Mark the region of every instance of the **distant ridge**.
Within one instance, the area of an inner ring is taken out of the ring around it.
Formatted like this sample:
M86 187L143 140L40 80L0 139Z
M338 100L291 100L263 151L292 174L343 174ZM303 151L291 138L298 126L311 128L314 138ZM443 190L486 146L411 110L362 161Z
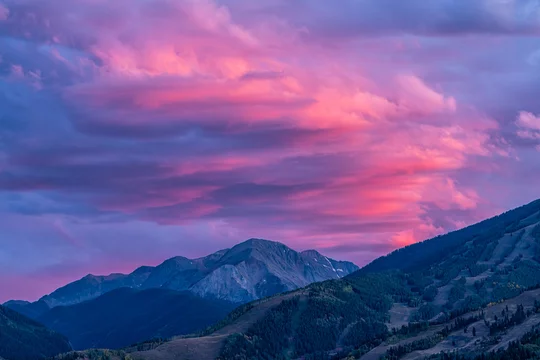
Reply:
M142 290L156 288L180 291L187 291L202 297L222 300L237 303L244 303L281 292L297 289L314 282L341 278L359 269L351 262L332 260L313 250L298 252L279 242L253 238L236 245L230 249L221 250L202 258L190 259L181 256L173 257L154 267L142 266L129 274L114 274L99 276L90 274L61 288L33 303L14 301L7 302L5 305L28 316L35 318L51 308L76 304L96 298L110 291L124 287Z

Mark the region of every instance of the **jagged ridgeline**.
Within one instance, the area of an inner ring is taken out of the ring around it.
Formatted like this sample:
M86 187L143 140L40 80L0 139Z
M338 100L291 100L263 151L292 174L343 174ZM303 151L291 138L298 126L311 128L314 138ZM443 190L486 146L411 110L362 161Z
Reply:
M313 282L340 278L356 271L358 267L350 262L333 260L313 250L298 252L281 243L260 239L249 239L229 249L221 250L199 259L189 259L179 256L168 259L156 267L143 266L128 274L113 274L105 276L90 275L66 285L35 302L9 301L5 305L67 336L76 351L91 348L110 348L115 349L154 338L166 338L198 332L224 318L229 312L242 303L303 287Z

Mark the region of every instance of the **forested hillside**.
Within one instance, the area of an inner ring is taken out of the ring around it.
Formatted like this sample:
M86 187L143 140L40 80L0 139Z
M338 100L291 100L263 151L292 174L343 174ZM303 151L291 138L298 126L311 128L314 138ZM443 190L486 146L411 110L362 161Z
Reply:
M266 316L243 334L234 334L228 338L223 348L220 359L234 359L239 357L243 359L286 359L306 356L310 358L334 349L340 345L364 347L369 348L378 344L387 338L388 332L385 324L388 319L387 314L394 302L407 302L414 298L415 294L411 292L404 276L398 273L386 273L384 274L370 274L359 276L351 276L347 280L326 282L309 286L304 293L284 302L268 312Z
M47 358L72 349L70 345L65 337L18 313L0 305L0 357L9 360L38 360Z
M199 331L225 317L229 312L235 308L234 304L225 301L217 300L203 299L186 292L179 292L163 289L151 289L142 291L126 288L122 288L108 293L93 300L70 306L60 306L52 309L39 317L39 321L53 329L67 336L75 349L100 348L110 348L114 349L152 338L165 338Z
M540 199L531 203L465 228L443 235L398 249L391 254L378 258L360 270L364 272L370 272L397 269L408 271L417 271L438 263L447 257L449 253L462 250L461 246L472 241L475 248L492 242L491 248L495 245L495 241L508 232L515 232L540 221Z

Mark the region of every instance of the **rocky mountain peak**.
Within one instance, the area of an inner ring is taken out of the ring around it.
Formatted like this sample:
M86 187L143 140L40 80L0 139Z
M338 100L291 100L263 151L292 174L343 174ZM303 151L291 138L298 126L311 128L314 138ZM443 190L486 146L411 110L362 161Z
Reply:
M69 284L40 299L50 307L62 305L70 305L93 299L113 290L124 287L136 289L145 289L162 288L179 291L189 291L204 297L217 298L234 302L245 302L308 285L309 283L342 277L358 269L353 263L339 262L328 258L313 250L300 253L279 242L255 238L251 238L231 248L218 251L205 257L194 259L178 256L168 259L156 267L144 266L138 268L130 274L113 274L106 276L98 276L90 274L79 280Z
M307 250L303 251L299 254L306 258L310 257L318 259L319 258L323 258L324 256L317 251L315 250Z
M230 249L229 253L233 252L234 253L241 252L247 250L254 250L266 252L272 252L277 250L294 251L285 245L281 243L273 241L255 238L250 239L236 245Z

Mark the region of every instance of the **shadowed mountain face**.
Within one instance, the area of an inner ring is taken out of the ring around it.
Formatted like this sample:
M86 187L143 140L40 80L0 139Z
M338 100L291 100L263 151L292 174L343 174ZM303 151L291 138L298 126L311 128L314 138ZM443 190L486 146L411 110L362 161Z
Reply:
M20 313L32 319L38 318L37 317L50 309L46 303L42 301L38 301L33 303L26 301L20 301L16 300L14 301L9 301L4 304L4 306Z
M95 299L71 306L58 306L38 317L38 321L55 330L67 336L75 349L100 348L117 348L130 345L134 343L152 338L165 338L199 331L223 318L236 306L232 303L219 300L204 299L187 292L180 292L162 289L137 290L126 288L120 288L107 293Z
M311 284L304 288L239 308L204 337L172 340L163 344L148 344L145 350L130 349L130 355L137 360L177 359L181 360L210 359L339 359L424 359L432 355L436 359L446 359L442 352L456 352L472 357L494 351L506 351L492 359L524 359L539 358L540 318L540 200L462 230L401 249L375 261L363 269L341 279ZM257 249L248 248L238 252L256 253ZM526 357L508 357L520 351ZM521 338L525 345L510 345Z
M330 259L312 250L299 253L280 243L257 239L251 239L230 249L222 250L203 258L189 259L182 257L174 257L155 267L141 267L130 274L113 274L106 276L89 275L63 287L33 303L9 302L5 305L34 318L49 308L64 305L71 305L93 299L112 290L124 287L136 289L145 289L160 288L179 291L188 291L203 297L223 300L231 302L243 303L280 292L292 290L305 286L313 282L340 278L358 269L354 264Z
M38 360L48 358L64 352L70 351L71 347L68 341L65 337L22 315L5 307L0 306L0 359L17 360Z

